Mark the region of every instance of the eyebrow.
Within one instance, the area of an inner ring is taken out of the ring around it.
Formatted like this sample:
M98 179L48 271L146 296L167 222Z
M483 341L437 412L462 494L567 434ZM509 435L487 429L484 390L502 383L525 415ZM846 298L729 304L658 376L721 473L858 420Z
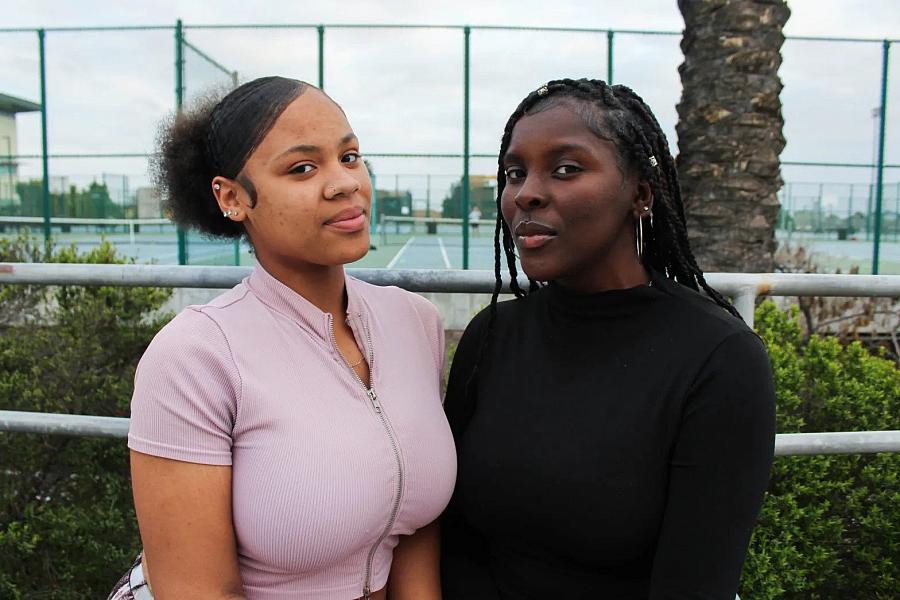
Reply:
M279 159L287 155L295 153L313 154L318 153L322 153L322 149L320 146L303 144L293 146L280 154L275 159ZM338 142L338 146L343 146L353 141L357 141L358 139L356 135L351 132L346 135Z
M566 142L546 148L545 152L556 155L563 154L567 152L576 152L593 153L592 149L585 145L572 142ZM504 155L502 163L505 165L513 161L521 161L521 157L514 152L509 151Z

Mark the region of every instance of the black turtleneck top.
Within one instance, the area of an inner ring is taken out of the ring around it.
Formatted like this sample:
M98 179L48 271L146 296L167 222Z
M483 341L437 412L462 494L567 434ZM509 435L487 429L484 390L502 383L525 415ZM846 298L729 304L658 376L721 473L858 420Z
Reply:
M769 361L760 339L743 323L700 294L656 274L649 285L580 296L552 284L522 299L499 303L488 345L478 362L480 342L489 322L489 308L477 315L463 335L453 360L445 405L458 450L458 478L453 498L442 519L442 578L445 600L550 599L734 599L750 537L768 480L774 445L774 393Z

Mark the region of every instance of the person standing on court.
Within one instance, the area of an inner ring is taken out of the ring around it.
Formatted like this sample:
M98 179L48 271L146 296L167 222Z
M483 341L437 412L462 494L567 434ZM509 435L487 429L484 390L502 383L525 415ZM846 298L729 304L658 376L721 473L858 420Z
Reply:
M480 208L477 206L473 206L468 216L468 219L473 232L473 233L477 235L482 215Z
M136 373L129 438L135 503L144 552L111 597L172 599L231 598L385 599L389 579L392 598L439 598L437 556L421 554L421 541L435 534L431 524L449 500L455 476L455 450L440 398L444 330L436 308L420 297L396 288L380 288L346 276L343 265L361 258L369 248L370 182L357 139L342 109L318 88L296 80L270 76L245 83L217 102L208 100L163 128L156 177L174 222L214 237L249 239L258 262L247 279L206 305L187 307L153 338Z
M770 364L762 343L729 302L707 284L690 250L675 165L665 137L650 108L631 89L594 80L555 80L527 95L507 122L499 156L495 263L496 285L492 301L469 325L457 347L444 404L458 448L458 479L452 500L441 519L443 599L447 600L544 599L674 599L733 600L753 527L766 489L774 448L774 392ZM507 263L514 300L498 303L502 263ZM517 283L517 258L530 282L526 290Z

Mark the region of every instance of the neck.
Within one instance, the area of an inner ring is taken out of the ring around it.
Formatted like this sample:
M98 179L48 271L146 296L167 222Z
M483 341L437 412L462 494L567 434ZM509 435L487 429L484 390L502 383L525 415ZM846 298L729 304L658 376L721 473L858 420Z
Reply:
M649 272L638 259L633 244L631 248L624 248L621 253L625 255L618 259L614 256L607 256L601 264L593 264L584 269L557 279L557 283L569 290L577 293L588 294L620 289L627 289L646 284L650 281Z
M257 259L264 269L275 278L324 312L334 315L342 315L346 310L345 278L343 265L331 265L287 264L274 258L257 254Z

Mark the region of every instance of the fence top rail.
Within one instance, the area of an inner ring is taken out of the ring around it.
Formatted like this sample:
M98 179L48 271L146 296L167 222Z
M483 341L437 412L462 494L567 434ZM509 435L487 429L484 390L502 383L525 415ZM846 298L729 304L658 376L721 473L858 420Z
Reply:
M249 274L252 267L208 266L64 264L53 263L0 263L0 284L53 285L182 287L197 288L231 288ZM726 295L781 296L829 296L900 297L900 275L852 275L769 273L706 273L706 279L711 285ZM494 290L494 276L490 270L452 270L349 268L348 274L378 285L392 285L418 292L490 293Z
M536 26L443 24L361 23L265 23L225 24L193 24L183 23L182 30L289 29L431 29L458 30L564 32L632 35L677 36L683 35L681 31L644 29ZM142 25L72 26L38 27L14 27L0 28L0 33L31 33L40 31L62 33L133 31L175 30L177 25L171 24L157 25ZM817 42L862 43L894 43L900 40L891 38L788 35L785 40Z
M854 432L794 433L775 435L775 454L781 456L872 453L885 452L900 453L900 431L864 431ZM92 437L124 438L128 435L129 418L14 411L0 411L0 436L5 432L32 433Z
M164 218L137 218L133 219L119 218L90 218L68 217L52 217L48 220L53 224L84 225L96 225L100 226L109 225L174 225L170 219ZM8 216L0 216L0 223L17 224L27 224L44 223L44 217Z
M86 159L109 158L149 158L155 156L156 152L130 152L52 152L47 154L48 159ZM464 153L402 152L382 152L374 151L365 153L365 157L380 158L416 158L457 159L466 157ZM785 166L842 168L857 169L873 169L878 167L876 163L849 162L803 161L781 160L781 164ZM0 158L5 158L19 160L33 160L42 158L43 154L25 153L0 155ZM467 155L471 158L496 158L496 153L471 152ZM887 163L881 166L885 169L900 169L900 163ZM224 66L216 64L219 68L231 74Z

